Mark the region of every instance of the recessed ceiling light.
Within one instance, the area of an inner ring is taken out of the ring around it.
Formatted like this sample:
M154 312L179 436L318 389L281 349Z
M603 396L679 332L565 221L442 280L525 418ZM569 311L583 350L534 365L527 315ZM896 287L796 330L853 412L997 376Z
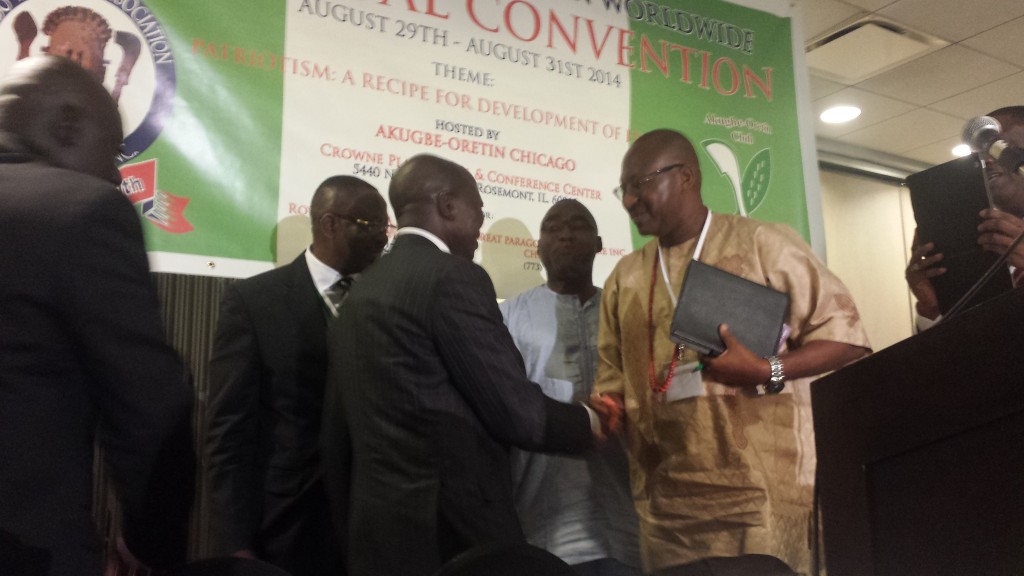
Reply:
M970 146L966 144L959 144L952 149L952 153L957 157L963 157L968 155L972 152Z
M836 106L825 110L821 113L820 118L823 122L833 124L848 122L858 117L861 113L861 109L854 106Z

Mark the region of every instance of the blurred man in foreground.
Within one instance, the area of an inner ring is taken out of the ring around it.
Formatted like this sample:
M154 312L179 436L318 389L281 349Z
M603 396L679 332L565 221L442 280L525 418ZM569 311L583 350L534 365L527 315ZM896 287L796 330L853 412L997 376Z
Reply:
M122 139L120 116L111 97L91 75L69 59L38 57L19 61L0 84L0 537L0 574L99 575L101 546L91 514L94 439L103 449L117 485L124 513L122 553L128 564L164 567L184 561L194 474L190 419L192 396L181 361L165 340L138 217L117 186L121 180L115 162Z

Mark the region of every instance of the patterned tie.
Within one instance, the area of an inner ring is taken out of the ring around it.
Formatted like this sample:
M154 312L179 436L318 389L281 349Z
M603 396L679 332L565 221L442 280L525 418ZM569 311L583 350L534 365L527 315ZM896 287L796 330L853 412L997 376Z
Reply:
M352 275L347 275L341 277L338 281L327 289L324 294L330 302L331 306L330 312L335 318L338 317L340 308L347 297L352 284L355 279Z

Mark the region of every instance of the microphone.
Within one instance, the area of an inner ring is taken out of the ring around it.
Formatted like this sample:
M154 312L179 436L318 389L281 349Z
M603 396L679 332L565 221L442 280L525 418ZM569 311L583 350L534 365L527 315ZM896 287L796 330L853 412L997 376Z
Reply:
M986 153L997 160L1002 167L1009 172L1017 172L1024 177L1024 150L1010 145L1000 138L1001 126L996 119L986 116L970 119L965 126L962 133L962 140L970 146L972 150L982 153Z
M997 160L1004 170L1011 172L1015 171L1024 176L1024 150L1010 145L1000 138L1001 126L996 119L986 116L970 119L963 129L962 138L975 152L986 153ZM1015 249L1024 239L1024 230L1012 240L1005 252L996 259L983 274L957 301L943 316L939 323L944 323L964 310L978 292L993 276L1001 271L1006 271L1006 261Z

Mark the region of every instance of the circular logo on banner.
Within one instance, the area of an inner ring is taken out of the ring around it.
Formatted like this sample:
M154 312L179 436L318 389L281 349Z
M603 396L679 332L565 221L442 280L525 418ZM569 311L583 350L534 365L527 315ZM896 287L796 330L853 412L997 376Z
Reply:
M160 22L142 0L0 0L0 73L4 73L16 61L29 56L48 54L65 57L75 61L101 81L118 103L126 136L122 145L121 162L130 160L149 147L159 135L171 110L176 87L175 67L170 43Z

